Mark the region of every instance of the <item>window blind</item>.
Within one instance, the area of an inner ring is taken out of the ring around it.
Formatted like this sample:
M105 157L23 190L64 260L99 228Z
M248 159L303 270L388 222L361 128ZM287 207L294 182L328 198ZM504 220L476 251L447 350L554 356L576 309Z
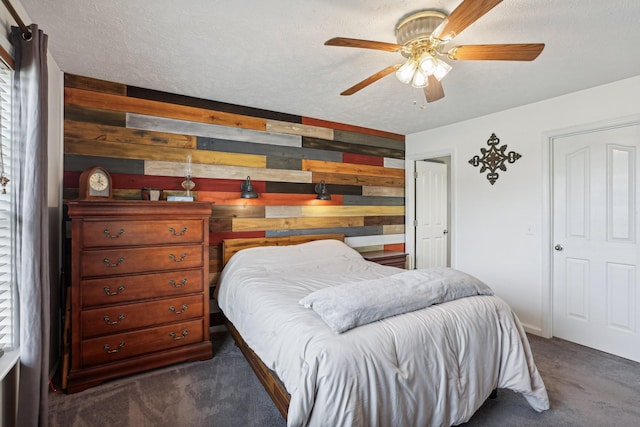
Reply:
M17 313L15 308L16 298L12 251L13 247L13 239L14 217L12 213L12 184L10 180L5 187L0 186L0 350L6 351L14 348L16 344ZM6 178L11 179L12 140L11 127L12 83L13 71L0 61L0 141L1 147L0 170Z

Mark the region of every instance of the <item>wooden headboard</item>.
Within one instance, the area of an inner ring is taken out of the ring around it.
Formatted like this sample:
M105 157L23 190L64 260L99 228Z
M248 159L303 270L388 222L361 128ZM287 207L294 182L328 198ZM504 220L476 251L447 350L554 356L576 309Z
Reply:
M223 267L227 263L230 258L237 252L244 249L261 246L285 246L299 244L317 240L335 239L336 240L344 241L344 234L318 234L316 235L288 236L284 237L271 237L249 238L225 239L222 245L222 255Z

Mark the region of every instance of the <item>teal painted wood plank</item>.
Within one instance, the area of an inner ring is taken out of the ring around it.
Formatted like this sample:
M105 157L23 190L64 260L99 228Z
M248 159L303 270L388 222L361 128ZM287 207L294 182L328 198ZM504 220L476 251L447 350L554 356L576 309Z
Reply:
M373 206L405 206L405 197L395 197L373 196L361 196L345 195L343 198L343 205Z
M125 159L104 157L92 156L86 156L71 154L64 154L64 171L81 171L94 166L101 166L108 170L110 173L127 174L136 174L140 175L144 174L144 161L137 159Z
M379 226L368 226L363 227L344 227L328 228L308 229L286 230L269 230L265 231L266 237L273 237L296 236L302 235L325 234L343 234L347 237L381 235L383 234L383 227Z
M302 147L301 137L297 135L284 134L280 134L233 127L202 123L143 115L132 113L127 113L126 120L127 127L137 129L146 130L150 130L215 138L237 141L251 142L257 144L263 144L292 147Z
M405 143L400 141L395 140L378 136L369 135L341 130L335 130L333 139L336 141L340 141L354 144L400 150L405 151Z
M338 162L342 162L342 154L334 151L330 151L306 148L289 147L265 144L256 144L249 142L232 141L218 138L198 137L197 142L198 149L225 152L230 152L248 154L256 154L277 157L286 157L300 159L308 159Z

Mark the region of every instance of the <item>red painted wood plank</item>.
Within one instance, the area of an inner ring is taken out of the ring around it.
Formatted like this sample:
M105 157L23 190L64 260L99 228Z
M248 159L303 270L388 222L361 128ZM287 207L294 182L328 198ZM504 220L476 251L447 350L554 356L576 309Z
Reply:
M401 142L405 142L405 135L397 134L379 130L367 128L351 125L306 117L302 117L302 124L329 128L347 131L351 131L371 135L383 137L396 140Z
M220 244L224 239L241 238L252 238L265 237L265 231L256 231L254 232L217 232L209 234L209 242L210 246L215 246Z
M388 244L384 245L384 250L390 251L405 252L405 244Z
M367 165L378 166L384 166L384 158L379 156L374 156L359 154L350 153L344 152L343 155L343 163L351 163Z

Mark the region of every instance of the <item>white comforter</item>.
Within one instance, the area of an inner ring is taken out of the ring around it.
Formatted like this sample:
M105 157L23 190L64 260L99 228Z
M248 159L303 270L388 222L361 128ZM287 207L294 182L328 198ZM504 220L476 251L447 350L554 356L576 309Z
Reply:
M221 274L217 297L220 308L263 362L279 376L291 396L287 422L291 426L447 426L466 422L496 388L506 388L522 393L534 410L543 411L549 407L546 390L534 363L526 336L519 320L504 301L494 296L476 296L464 298L391 317L336 334L311 310L298 304L301 299L315 290L344 283L389 276L402 270L367 262L355 251L339 241L318 241L295 246L251 248L240 252L233 256Z

